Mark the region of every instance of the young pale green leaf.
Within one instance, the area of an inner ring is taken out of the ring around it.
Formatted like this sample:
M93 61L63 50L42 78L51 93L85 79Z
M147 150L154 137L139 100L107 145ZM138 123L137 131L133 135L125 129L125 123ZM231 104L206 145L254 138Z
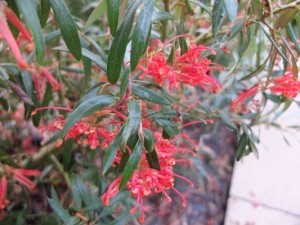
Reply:
M167 12L163 11L154 11L152 15L151 21L152 20L153 21L159 21L174 20L174 16L171 14Z
M148 33L149 29L151 29L151 19L154 8L154 0L146 0L145 2L144 0L144 5L139 16L135 27L132 36L132 47L130 57L130 61L131 71L134 71L145 49L147 43Z
M245 152L249 141L249 137L245 134L247 133L243 133L238 142L237 147L236 156L236 160L239 161L241 159Z
M61 138L63 138L72 126L78 122L81 118L86 117L90 115L96 111L104 107L106 107L112 104L114 104L115 100L116 99L112 96L106 95L100 95L102 96L98 96L90 98L83 102L74 109L74 111L69 114L67 118L61 134Z
M81 46L79 37L76 25L73 19L71 14L68 9L64 1L65 0L50 0L51 5L57 21L57 23L61 31L62 36L68 48L73 55L77 60L80 60L82 55L81 50Z
M40 5L40 21L41 27L44 27L46 25L48 18L49 13L51 8L51 5L49 0L41 0Z
M180 116L178 111L174 109L164 109L148 114L147 117L153 119L171 119L176 118Z
M100 0L100 1L97 6L92 12L88 18L86 23L85 26L86 28L90 26L92 24L98 19L100 19L106 10L107 6L107 1L105 0Z
M139 102L134 100L129 100L127 104L128 114L128 118L124 125L123 135L122 136L120 145L122 150L124 150L127 142L130 135L136 132L137 132L141 119L141 107Z
M125 186L127 182L131 177L138 165L139 164L142 152L142 145L140 139L136 144L133 150L131 155L130 155L126 165L122 174L122 177L119 188L121 189Z
M228 127L234 131L237 131L238 130L236 126L232 121L232 120L229 115L228 113L223 110L219 112L219 114L222 120L225 124Z
M212 14L212 32L214 38L217 34L222 24L225 17L224 14L224 0L215 0L213 7Z
M238 11L238 4L237 0L224 0L225 9L228 16L231 22L234 22L235 19Z
M210 9L202 2L198 0L190 0L190 2L196 5L204 10L211 16L212 16L212 13Z
M120 0L106 0L107 4L107 9L108 21L111 34L114 36L116 32L118 25L119 12L120 4L121 3Z
M37 58L39 63L42 64L43 62L45 50L45 40L43 35L42 30L37 12L36 7L35 1L31 0L16 0L16 1L18 8L22 13L24 17L25 21L33 36Z
M167 133L170 138L174 138L175 136L179 134L179 130L177 126L174 123L167 119L155 119L156 123L163 128L166 133Z
M103 160L103 174L105 174L107 172L111 165L117 153L120 148L119 145L121 140L124 127L125 126L122 126L118 133L111 143L110 143L109 147L105 150L105 152Z
M128 6L123 20L121 24L117 30L116 33L115 37L112 43L108 57L107 70L108 81L114 85L117 81L120 75L121 69L124 63L123 61L130 33L134 19L137 9L140 4L141 0L137 0L135 1L131 1Z
M162 105L166 105L168 106L172 104L162 95L156 92L141 85L133 84L132 86L132 90L133 94L147 101L155 103Z
M61 206L60 202L54 199L52 199L48 198L49 205L50 205L53 210L58 216L60 219L66 223L71 217L69 213Z
M262 22L258 22L258 23L262 29L264 33L268 39L277 51L288 64L289 62L289 61L280 49L277 44L273 38L268 32L265 27L265 26Z
M102 58L90 51L84 48L82 48L82 55L87 58L89 59L99 66L103 71L105 71L107 70L107 66L105 62L102 59ZM69 50L63 46L59 46L52 49L55 50L62 51L66 52L69 52Z
M290 23L286 26L287 35L288 33L289 38L293 43L297 52L300 54L300 45L298 41L299 38L297 37L296 32L297 31L294 31Z

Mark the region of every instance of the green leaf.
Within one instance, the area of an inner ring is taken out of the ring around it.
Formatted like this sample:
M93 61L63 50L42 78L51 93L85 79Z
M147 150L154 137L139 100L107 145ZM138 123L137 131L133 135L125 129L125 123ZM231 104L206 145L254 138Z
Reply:
M173 15L167 12L163 11L154 11L152 15L152 16L151 20L154 21L160 21L173 20L175 19Z
M108 57L107 72L108 79L110 83L115 84L117 81L120 75L121 69L124 63L123 61L126 49L127 44L129 39L130 32L133 22L136 11L141 1L142 0L138 0L134 1L131 1L129 4L127 9L125 13L124 19L118 29L117 29L115 37L112 43Z
M212 12L211 11L204 3L199 1L200 0L190 0L190 2L196 5L204 10L211 16L212 16Z
M130 61L131 71L134 71L144 51L147 44L148 34L149 29L151 29L151 18L154 8L154 0L146 0L142 9L140 13L135 27L132 36L132 47L130 57Z
M159 126L163 127L165 133L166 132L170 138L174 138L175 136L179 134L179 130L177 126L175 125L177 124L175 124L169 120L165 119L155 119L156 122Z
M154 148L154 150L150 152L146 152L146 158L150 168L156 169L157 170L161 170L159 160L157 153L157 152Z
M128 212L129 213L124 213L119 216L111 223L109 224L112 225L122 225L127 224L127 222L131 220L133 216Z
M99 66L102 70L106 72L107 68L107 67L106 63L102 60L102 58L90 51L84 48L82 48L82 55L87 58L89 59ZM53 50L64 51L64 52L68 52L70 51L66 48L62 46L58 46L58 47L53 48Z
M1 67L0 68L0 85L1 85L6 88L9 88L9 86L7 82L7 81L9 78L9 77L5 70Z
M278 15L276 19L275 20L274 25L274 29L278 30L285 27L291 20L295 18L295 14L296 16L298 12L299 14L299 7L298 9L296 8L297 9L292 9L286 10Z
M252 0L251 4L252 2L254 12L258 20L261 20L263 15L263 6L260 0Z
M179 117L180 115L178 111L174 109L163 109L149 114L148 113L147 118L156 119L171 119Z
M97 6L92 12L88 18L86 23L85 26L86 28L90 26L92 24L98 19L100 19L106 10L107 7L105 6L107 5L106 2L108 1L104 0L100 0L99 4Z
M124 126L122 126L118 133L109 146L105 151L104 157L103 160L103 174L105 174L107 172L111 165L119 149L120 149L119 146L121 139L123 131Z
M114 36L118 26L119 9L120 7L120 0L106 0L107 4L107 9L108 21L111 34Z
M71 217L69 213L61 206L60 202L59 202L56 200L48 198L49 205L50 205L53 210L58 216L60 219L66 223Z
M69 171L70 169L71 162L72 158L73 142L74 141L70 139L63 142L63 167L64 171Z
M92 201L92 198L91 191L81 178L79 176L73 175L71 181L73 186L74 184L77 188L78 189L75 191L79 191L80 195L84 202L87 207ZM78 194L79 193L75 194L78 195ZM78 196L77 197L78 199Z
M0 103L6 112L7 111L11 108L10 107L8 103L8 100L3 97L0 97Z
M46 25L48 17L51 7L50 0L41 0L40 7L40 21L41 27L44 27Z
M144 145L146 149L146 152L151 152L153 151L155 146L155 142L154 137L152 131L148 129L144 129Z
M297 37L296 32L297 31L294 31L290 23L286 26L287 33L290 39L293 43L297 52L300 54L300 45L298 41L299 38Z
M222 23L223 23L224 19L224 0L215 0L213 7L212 14L212 31L213 37L215 37L220 28Z
M74 175L70 177L71 186L72 194L74 196L72 196L75 201L77 209L81 209L82 207L82 200L81 193L78 186L77 185L77 179L76 181L77 176Z
M79 224L79 223L81 219L79 217L75 216L74 216L70 218L65 222L65 224L63 225L75 225Z
M283 43L288 50L291 56L292 66L293 77L297 79L298 77L298 72L299 72L298 70L297 61L293 53L293 51L290 46L290 45L287 40L283 37L280 37L283 42Z
M31 32L32 33L36 51L37 58L39 63L42 64L44 59L45 47L45 40L43 35L42 30L37 12L36 7L35 1L31 0L16 0L16 2L18 6L18 8L22 13L24 17L26 23Z
M235 19L238 11L238 4L237 0L224 0L225 9L228 16L231 22L234 22Z
M121 189L125 186L127 182L131 177L138 165L139 164L142 152L142 145L140 139L136 144L133 150L131 155L130 155L124 170L122 174L122 177L119 188Z
M129 78L130 74L130 71L131 73L130 67L126 67L123 71L122 78L121 77L120 92L120 98L124 97L126 91L128 86L130 77Z
M242 157L244 154L246 150L247 144L248 146L249 139L245 132L244 132L240 138L237 145L236 158L237 161L239 161Z
M259 157L259 154L257 148L254 143L250 138L249 141L249 147L252 152L258 161Z
M275 48L277 51L288 64L289 62L289 61L286 57L282 52L275 41L272 37L267 31L264 24L262 22L258 22L258 23L262 29L264 33L268 39Z
M229 115L228 113L223 110L219 112L219 114L222 120L225 124L228 127L234 131L237 131L238 130L236 126L232 121L232 120Z
M180 50L180 54L183 55L188 49L188 47L184 37L181 37L177 40L179 40ZM180 26L177 22L176 25L177 35L179 35L184 34L184 33L180 27Z
M81 46L79 37L76 25L64 1L65 0L50 0L51 5L54 13L63 38L68 48L75 58L75 59L80 60L81 58Z
M162 105L166 105L168 106L172 104L162 95L156 92L141 85L133 84L132 89L133 94L147 101L155 103Z
M128 112L128 116L127 120L124 125L123 135L122 136L120 145L122 150L124 150L127 142L130 135L136 132L137 132L141 119L141 108L140 103L134 100L129 100L127 104Z
M74 111L69 114L67 118L61 134L61 138L63 138L72 126L76 124L81 118L86 117L90 115L96 111L104 107L106 107L112 104L114 104L115 100L116 99L112 96L107 95L103 95L99 96L93 97L83 102L74 109Z
M262 94L268 99L275 103L279 104L283 102L282 98L280 98L282 97L277 95L264 93Z

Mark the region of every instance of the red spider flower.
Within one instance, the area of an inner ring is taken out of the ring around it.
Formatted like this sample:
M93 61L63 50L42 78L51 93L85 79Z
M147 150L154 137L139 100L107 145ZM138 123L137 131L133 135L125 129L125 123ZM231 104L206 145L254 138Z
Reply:
M241 112L245 108L244 103L246 100L255 95L258 91L259 90L257 85L254 85L254 86L243 92L239 94L239 96L230 103L230 107L233 112Z
M41 176L41 172L37 170L24 169L20 169L14 168L10 166L7 166L6 169L10 174L12 174L13 179L17 181L22 185L28 188L28 189L32 189L35 187L35 183L26 177L36 177Z
M6 41L12 53L17 61L20 68L28 68L28 64L26 62L22 57L19 47L7 23L6 19L8 19L23 35L25 37L31 40L30 35L30 34L22 24L12 10L7 7L5 3L1 1L0 4L0 28L1 26L0 33L0 37L4 38Z
M182 206L185 207L186 206L186 202L184 197L178 190L174 188L174 177L180 178L184 180L190 184L191 187L194 184L189 180L173 172L173 167L177 161L174 158L175 154L177 154L178 150L182 150L173 145L170 141L161 137L161 134L155 133L155 137L157 141L155 146L159 160L160 166L160 171L149 167L145 154L143 152L138 168L134 172L132 176L126 184L126 188L130 191L132 197L136 199L136 203L129 213L134 214L138 207L140 207L140 223L144 222L144 211L143 198L153 193L162 193L165 197L168 202L173 201L166 191L166 190L171 189L181 197L182 201ZM112 182L103 196L102 200L105 205L108 205L111 198L113 198L119 191L119 187L121 180L122 176L119 176ZM113 166L120 161L121 155L120 157L121 152L118 153Z
M6 199L7 191L7 180L5 176L2 176L1 180L0 181L0 210L1 210L5 209L8 203L8 200Z
M293 77L292 71L290 71L281 77L274 78L273 81L274 85L270 88L271 92L275 94L279 93L286 97L287 98L292 99L290 98L294 98L297 96L300 89L300 82L297 78Z

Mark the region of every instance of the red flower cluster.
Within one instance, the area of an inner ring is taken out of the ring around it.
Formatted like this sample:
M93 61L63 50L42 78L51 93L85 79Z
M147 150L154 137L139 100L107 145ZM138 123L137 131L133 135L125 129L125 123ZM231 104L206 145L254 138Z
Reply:
M173 172L173 166L175 165L176 161L174 157L179 150L183 151L184 149L179 149L172 144L170 140L162 138L161 134L155 133L156 142L155 147L158 157L160 165L160 170L150 168L146 158L146 154L143 153L137 170L133 174L127 183L126 187L130 192L132 197L136 199L136 205L131 209L130 213L134 215L139 205L141 214L140 217L140 223L144 222L143 198L153 193L161 193L164 195L168 202L171 202L171 198L165 190L171 189L177 193L181 197L182 201L182 206L185 207L186 203L184 196L174 187L174 177L178 177L184 180L190 184L191 187L194 184L189 180ZM105 205L109 204L111 198L113 198L119 191L119 187L121 180L122 176L119 176L112 182L103 196L102 199Z
M31 190L35 188L35 183L26 177L36 177L41 176L41 172L37 170L21 169L16 168L9 166L5 166L4 169L5 169L5 173L2 177L0 181L0 210L4 210L9 202L6 198L7 192L7 187L8 183L7 179L11 177L22 185L26 187Z
M288 98L295 98L300 90L300 82L297 78L293 77L292 71L290 69L286 74L280 77L274 78L273 81L274 85L270 88L271 92L275 94L279 93Z
M217 54L212 50L207 47L191 43L188 49L185 54L180 55L179 52L176 52L174 61L173 61L172 65L168 65L166 56L160 51L150 51L149 58L141 60L138 67L143 73L143 75L149 75L153 77L154 81L160 85L167 83L169 84L169 89L176 87L178 90L181 83L186 84L193 86L201 86L204 90L209 91L213 91L214 93L218 93L221 86L221 84L212 76L212 72L215 70L219 71L224 69L221 65L212 62L206 57L201 57L202 53L207 50L212 54Z
M247 106L244 104L246 100L253 96L257 94L258 90L259 90L257 85L254 86L239 94L239 96L230 103L230 107L233 112L242 112L247 111Z

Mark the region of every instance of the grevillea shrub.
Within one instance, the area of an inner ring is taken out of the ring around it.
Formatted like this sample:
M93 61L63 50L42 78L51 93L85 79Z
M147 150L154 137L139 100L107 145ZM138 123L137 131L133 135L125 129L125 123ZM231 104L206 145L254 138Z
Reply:
M191 189L194 183L184 176L189 169L201 167L205 146L190 137L185 128L201 124L213 128L215 121L222 121L238 138L236 153L237 160L252 152L258 157L256 144L260 140L253 127L264 124L282 127L274 121L293 104L300 104L296 99L300 89L297 63L300 50L300 1L229 0L80 0L0 0L0 199L0 216L4 224L126 224L129 220L143 223L152 210L145 200L152 195L159 195L162 201L172 202L171 194L181 200L183 208L188 204L183 193L176 187L176 180L183 180ZM296 125L285 129L299 129Z

